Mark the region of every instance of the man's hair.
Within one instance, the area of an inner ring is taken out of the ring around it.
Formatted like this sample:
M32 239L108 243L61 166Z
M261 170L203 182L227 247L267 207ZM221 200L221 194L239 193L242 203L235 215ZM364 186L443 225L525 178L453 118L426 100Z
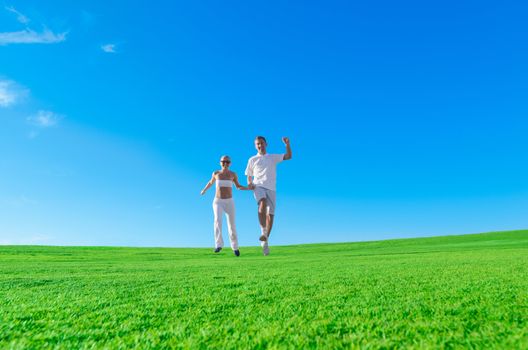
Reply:
M255 139L255 141L257 140L264 141L267 145L267 142L265 138L266 137L261 136L257 136Z

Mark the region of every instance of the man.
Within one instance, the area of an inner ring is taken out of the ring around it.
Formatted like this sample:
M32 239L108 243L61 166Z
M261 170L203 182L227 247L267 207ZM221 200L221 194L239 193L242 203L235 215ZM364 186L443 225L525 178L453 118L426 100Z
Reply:
M273 224L276 202L276 165L284 160L291 160L292 154L289 138L283 136L282 140L286 147L286 154L269 154L266 152L267 144L266 139L262 136L257 136L254 141L258 154L249 159L245 174L247 175L248 187L253 189L255 198L258 204L258 216L261 229L261 233L260 240L264 255L269 255L269 250L268 239L270 235Z

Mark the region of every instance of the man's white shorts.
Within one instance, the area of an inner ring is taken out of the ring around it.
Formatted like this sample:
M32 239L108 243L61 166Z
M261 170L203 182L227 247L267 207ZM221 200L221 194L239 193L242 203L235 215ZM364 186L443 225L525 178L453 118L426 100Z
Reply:
M254 196L258 204L262 199L266 199L266 203L269 216L270 215L274 215L276 204L276 191L270 190L263 187L256 186L254 190Z

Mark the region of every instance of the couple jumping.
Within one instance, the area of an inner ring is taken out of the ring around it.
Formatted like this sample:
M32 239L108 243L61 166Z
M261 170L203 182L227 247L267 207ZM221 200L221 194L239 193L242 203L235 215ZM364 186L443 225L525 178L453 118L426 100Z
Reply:
M248 186L241 186L235 173L229 170L231 161L229 156L222 156L220 160L221 170L215 171L210 180L201 192L202 196L216 181L216 194L213 203L214 221L215 253L220 252L223 246L222 229L222 214L226 213L230 241L234 254L240 257L235 221L235 208L232 196L232 187L233 183L238 190L253 190L258 206L258 215L261 231L260 240L264 255L269 255L269 247L268 240L273 224L276 201L276 165L284 160L289 160L292 156L289 138L283 136L282 140L286 147L286 154L270 154L266 153L267 142L263 136L257 136L254 141L258 154L249 159L245 173L247 180Z

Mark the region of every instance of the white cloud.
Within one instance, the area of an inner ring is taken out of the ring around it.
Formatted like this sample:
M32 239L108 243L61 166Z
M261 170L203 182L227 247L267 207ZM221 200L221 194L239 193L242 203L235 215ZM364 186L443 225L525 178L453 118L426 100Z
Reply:
M15 103L17 98L16 94L11 90L12 83L8 81L0 81L0 106L3 107L7 107Z
M61 42L66 40L67 32L55 33L44 26L43 32L37 32L26 26L30 23L30 19L12 6L6 6L5 9L10 12L16 14L18 22L19 22L27 27L23 30L12 32L0 32L0 45L19 44L34 44L38 43L43 44L49 44Z
M55 113L51 111L39 110L36 114L27 118L27 122L32 125L42 128L47 128L52 127L57 125L62 116ZM29 135L31 139L35 137L39 134L37 132L33 132Z
M4 32L0 33L0 45L17 44L49 44L61 42L66 40L67 32L59 33L55 33L48 29L44 29L44 31L40 33L34 31L28 28L24 29L24 30L16 32Z
M4 8L8 11L13 13L17 15L17 19L20 23L24 24L28 24L30 21L30 19L29 18L18 11L12 6L7 6Z
M104 52L109 53L116 53L116 49L115 51L116 45L114 44L104 44L106 45L102 45L101 48Z
M0 107L9 107L15 104L28 94L28 90L19 85L13 81L0 79Z

